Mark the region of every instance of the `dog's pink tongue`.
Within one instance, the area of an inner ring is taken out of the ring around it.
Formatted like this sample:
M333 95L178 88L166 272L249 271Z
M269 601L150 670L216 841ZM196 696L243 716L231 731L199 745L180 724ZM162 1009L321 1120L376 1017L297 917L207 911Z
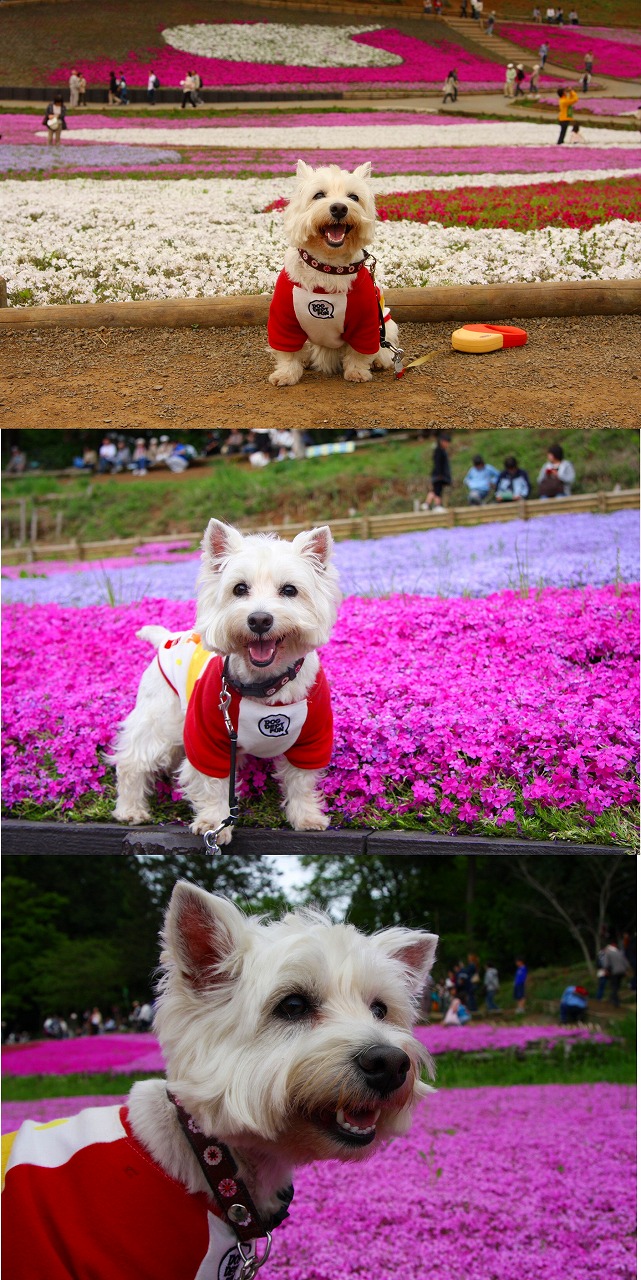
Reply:
M379 1114L378 1110L374 1110L354 1111L344 1110L344 1118L347 1123L357 1128L366 1129L373 1127L375 1124Z
M259 665L269 665L273 660L276 653L276 646L273 641L262 638L249 645L249 654L252 661Z
M335 226L328 226L326 233L326 237L329 242L341 245L345 237L345 228L339 224Z

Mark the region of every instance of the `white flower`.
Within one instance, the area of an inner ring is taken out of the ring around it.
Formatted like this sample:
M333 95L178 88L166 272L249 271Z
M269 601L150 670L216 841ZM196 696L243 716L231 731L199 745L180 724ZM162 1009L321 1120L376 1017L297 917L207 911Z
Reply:
M380 30L380 24L363 26L327 27L319 25L298 26L259 22L255 23L226 23L185 25L163 29L162 35L167 44L183 52L229 61L315 67L387 67L401 64L404 59L387 51L353 41L350 37Z

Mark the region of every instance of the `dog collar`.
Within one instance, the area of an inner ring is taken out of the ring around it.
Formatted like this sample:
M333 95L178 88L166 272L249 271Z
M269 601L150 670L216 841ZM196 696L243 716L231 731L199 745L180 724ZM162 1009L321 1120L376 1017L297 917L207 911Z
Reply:
M181 1128L197 1160L225 1221L230 1226L241 1245L260 1238L271 1240L270 1232L286 1218L294 1193L291 1185L276 1193L282 1207L266 1221L262 1219L244 1182L239 1175L237 1165L228 1147L214 1136L204 1134L176 1097L167 1089L167 1096L175 1108ZM262 1256L261 1263L266 1260L267 1250Z
M314 257L305 249L299 248L298 251L300 257L307 265L324 274L337 275L355 275L365 263L365 257L356 262L345 265L340 265L334 266L328 263L323 263Z
M229 658L225 659L223 674L228 685L232 688L241 696L246 696L258 698L263 698L273 696L298 675L303 665L305 658L303 657L297 661L279 676L265 681L245 684L232 678L229 672Z

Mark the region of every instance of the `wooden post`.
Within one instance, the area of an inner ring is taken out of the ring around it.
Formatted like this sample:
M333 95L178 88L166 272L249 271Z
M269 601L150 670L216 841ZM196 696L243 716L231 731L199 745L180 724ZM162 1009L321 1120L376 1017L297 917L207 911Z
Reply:
M518 499L519 518L526 520L529 518L529 512L527 500L523 498Z
M27 502L26 498L21 498L19 501L19 522L20 526L19 533L19 546L23 546L26 542L27 538Z
M38 516L36 507L34 506L31 511L30 528L30 542L32 546L36 544L38 531Z
M0 307L5 308L8 306L7 293L7 287L6 280L0 276Z
M605 492L601 491L597 492L598 509L599 513L603 514L607 513L608 507L607 498Z
M637 280L590 280L576 281L390 289L384 296L398 322L428 323L446 321L500 321L514 318L607 315L641 315L641 283ZM22 328L53 327L87 328L112 327L177 327L197 324L206 327L266 325L270 300L270 294L259 295L137 300L115 303L74 304L0 308L0 327Z

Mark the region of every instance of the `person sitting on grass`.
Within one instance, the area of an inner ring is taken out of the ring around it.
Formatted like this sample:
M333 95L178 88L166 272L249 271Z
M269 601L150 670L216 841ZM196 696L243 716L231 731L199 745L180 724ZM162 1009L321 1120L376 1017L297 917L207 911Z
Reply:
M486 464L482 456L478 454L473 457L473 464L464 478L464 483L468 491L468 500L471 505L482 505L489 497L499 477L499 470L490 464Z
M539 495L541 499L569 496L576 477L574 468L570 461L564 458L564 452L562 446L558 444L552 444L548 450L546 462L541 468L537 478Z
M499 475L496 483L495 498L496 502L506 502L529 498L531 487L529 477L526 471L518 467L517 459L513 456L508 456L505 460L504 469Z

